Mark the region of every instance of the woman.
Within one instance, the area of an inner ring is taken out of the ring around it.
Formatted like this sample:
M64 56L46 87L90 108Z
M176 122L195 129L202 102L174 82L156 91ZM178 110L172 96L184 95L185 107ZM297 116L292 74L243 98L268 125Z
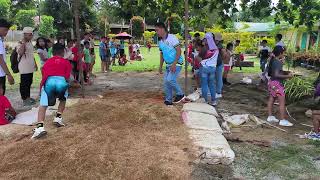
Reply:
M208 97L207 99L208 91L208 86L211 96L211 103L209 103L213 106L216 106L217 104L216 98L215 77L216 72L217 60L219 53L219 52L215 44L212 36L211 33L207 33L202 43L199 39L196 43L196 47L199 54L196 58L199 61L201 65L200 70L201 86L202 96L208 104Z
M39 55L41 66L40 68L42 68L44 64L48 58L48 49L47 40L45 38L41 37L39 37L36 41L36 46L38 55Z

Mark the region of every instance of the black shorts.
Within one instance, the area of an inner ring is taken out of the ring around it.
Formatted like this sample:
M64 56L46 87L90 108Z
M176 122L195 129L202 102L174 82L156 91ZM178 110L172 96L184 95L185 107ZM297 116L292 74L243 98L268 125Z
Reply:
M124 57L125 51L124 49L120 49L120 54L121 58L123 55Z
M5 94L6 86L6 76L2 77L0 77L0 85L3 89L3 96Z

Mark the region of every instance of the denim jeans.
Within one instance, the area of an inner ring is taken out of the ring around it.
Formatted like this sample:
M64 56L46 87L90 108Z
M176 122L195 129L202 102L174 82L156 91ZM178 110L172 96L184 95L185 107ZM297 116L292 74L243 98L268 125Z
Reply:
M222 93L223 83L223 71L224 65L222 64L216 67L216 85L217 91L216 89L217 94L221 94Z
M260 68L262 72L264 72L266 63L267 63L267 59L260 59Z
M176 70L174 73L170 71L170 66L167 66L164 75L164 87L165 97L165 101L172 102L173 100L173 90L175 90L177 96L178 95L184 95L184 94L180 86L177 81L177 79L182 68L181 66L176 66Z
M215 81L216 71L216 67L202 67L200 68L201 86L202 92L202 96L208 103L208 87L211 95L211 99L213 103L216 100L215 95L216 97Z

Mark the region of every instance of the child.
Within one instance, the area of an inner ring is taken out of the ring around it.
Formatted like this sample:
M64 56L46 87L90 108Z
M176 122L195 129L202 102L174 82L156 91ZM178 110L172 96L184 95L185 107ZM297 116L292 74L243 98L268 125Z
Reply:
M48 106L54 106L56 103L56 98L59 98L59 103L58 110L54 119L53 123L58 127L64 126L62 115L64 111L68 94L67 90L69 85L68 83L70 75L72 69L71 65L68 60L64 59L64 46L60 44L55 44L53 47L53 57L47 60L42 69L42 79L40 87L41 88L41 92L40 105L38 113L38 119L37 126L34 130L34 135L33 133L32 139L41 137L47 133L44 128L44 123L46 112Z
M53 42L49 39L45 40L47 41L48 55L48 58L51 58L53 56L52 51Z
M86 67L84 70L84 71L86 74L84 77L86 83L89 79L92 66L92 64L90 51L89 47L90 49L90 43L87 41L85 41L84 44L84 60Z
M106 38L105 37L101 37L101 40L99 46L99 53L101 61L101 70L102 74L103 72L107 72L107 50L105 42L106 42Z
M261 44L262 46L259 52L259 55L258 55L260 58L260 68L263 73L265 70L266 65L270 54L271 53L271 49L267 46L267 42L268 44L267 40L263 40Z
M152 47L150 42L148 40L147 45L147 46L149 54L151 53L151 47Z
M117 52L117 48L115 42L115 38L112 38L112 39L109 43L110 52L112 60L111 61L110 66L112 63L113 67L115 65L115 61Z
M283 72L283 62L285 58L284 53L285 49L281 46L276 46L274 50L273 49L274 58L270 60L269 66L268 69L268 73L271 78L269 82L268 83L268 89L270 94L268 104L268 113L269 115L267 119L268 122L274 122L279 123L280 126L293 126L293 124L287 120L285 118L286 113L285 115L286 110L285 105L285 90L283 84L283 80L293 77L291 73L287 75L286 76ZM279 102L280 117L280 121L273 116L272 113L273 106L274 102L277 98Z
M276 42L276 46L280 46L284 48L286 51L286 47L283 41L282 40L283 37L282 34L277 34L275 37Z
M120 57L118 62L120 66L126 66L124 65L128 62L127 61L125 53L124 55Z
M36 44L37 52L40 58L41 68L42 68L45 62L48 58L48 48L46 39L42 37L40 37L36 40Z
M16 113L14 109L11 105L11 104L4 94L4 89L2 84L0 84L0 117L0 125L4 125L9 123L13 120L15 119Z
M224 63L224 68L223 79L223 83L226 85L230 85L232 84L228 82L227 79L229 71L230 71L233 64L233 43L228 43L226 49L226 51L225 51L223 59Z

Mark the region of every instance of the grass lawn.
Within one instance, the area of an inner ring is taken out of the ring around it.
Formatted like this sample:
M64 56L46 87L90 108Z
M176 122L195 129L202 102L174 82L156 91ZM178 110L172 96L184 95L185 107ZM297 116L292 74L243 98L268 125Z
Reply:
M144 57L144 61L136 61L132 62L132 64L129 63L125 66L113 66L112 70L115 72L120 72L131 71L140 72L158 70L159 66L159 52L158 48L152 48L150 54L147 49L148 48L142 47L141 49L141 53L142 53ZM258 58L256 58L248 57L250 58L245 60L253 60L255 63L255 67L247 68L243 68L241 72L238 68L234 68L233 72L252 73L256 73L260 72L259 65L260 67ZM94 67L94 72L100 72L101 70L101 61L99 55L98 49L97 47L95 51L96 53L96 63ZM34 78L33 87L35 87L39 86L41 79L41 75L40 71L38 71L34 74ZM16 83L12 86L8 85L7 88L9 90L18 88L20 80L19 74L13 74ZM39 66L39 56L35 53L35 57L38 64ZM7 62L10 67L10 55L7 55ZM126 49L127 58L129 58L128 55L128 50Z

